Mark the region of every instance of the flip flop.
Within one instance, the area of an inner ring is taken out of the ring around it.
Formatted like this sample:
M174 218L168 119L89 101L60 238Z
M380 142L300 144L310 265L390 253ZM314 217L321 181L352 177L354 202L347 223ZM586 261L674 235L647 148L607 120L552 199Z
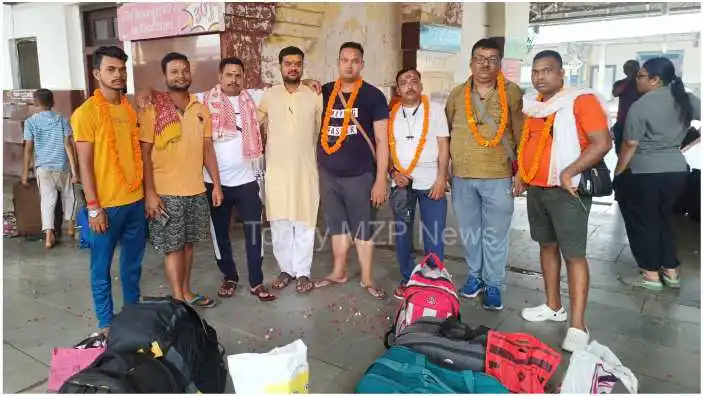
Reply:
M332 286L342 285L347 283L347 280L341 281L334 280L329 278L323 278L323 279L315 281L314 282L314 287L317 288L326 288Z
M370 295L379 300L383 300L386 298L386 294L384 290L380 288L378 288L372 285L366 285L362 282L360 282L360 287L366 290Z
M211 308L215 306L216 302L213 300L209 298L199 294L196 294L194 297L187 302L191 307L196 308Z

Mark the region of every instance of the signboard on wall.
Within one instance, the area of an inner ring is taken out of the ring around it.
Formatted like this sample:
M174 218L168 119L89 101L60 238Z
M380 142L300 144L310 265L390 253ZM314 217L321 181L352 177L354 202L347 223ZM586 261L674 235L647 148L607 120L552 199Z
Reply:
M461 28L450 27L448 26L438 25L420 24L420 49L424 50L451 53L458 53L461 49Z
M225 7L225 2L201 3L123 3L117 10L118 32L121 41L150 39L162 37L170 37L224 31L225 27L224 19Z
M421 73L437 71L442 72L452 72L454 71L457 55L448 53L418 50L417 53L417 70L421 72Z
M503 59L502 64L502 71L506 79L515 83L519 85L521 81L520 79L522 64L521 60L517 59Z

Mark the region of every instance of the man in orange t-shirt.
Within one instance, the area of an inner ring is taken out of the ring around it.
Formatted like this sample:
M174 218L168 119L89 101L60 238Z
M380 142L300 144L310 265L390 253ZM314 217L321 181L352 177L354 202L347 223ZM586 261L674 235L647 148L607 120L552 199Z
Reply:
M571 325L562 345L563 350L573 352L584 349L590 340L584 320L589 284L589 271L586 257L587 225L592 198L578 195L577 188L581 173L598 164L612 147L605 109L595 93L585 90L563 89L564 72L561 57L558 52L547 50L536 55L533 62L532 81L539 95L525 96L523 100L523 111L526 115L524 132L519 151L519 177L515 187L516 195L528 188L527 207L532 239L540 243L540 257L548 303L536 307L526 308L521 312L524 319L531 322L550 321L563 322L567 320L567 313L562 305L560 295L560 279L561 255L565 258L567 265L571 314Z

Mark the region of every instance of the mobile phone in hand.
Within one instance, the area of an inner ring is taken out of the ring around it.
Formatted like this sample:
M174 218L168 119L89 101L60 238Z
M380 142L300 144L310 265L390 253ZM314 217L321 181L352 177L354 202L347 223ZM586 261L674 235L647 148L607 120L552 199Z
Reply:
M162 227L165 226L168 222L170 218L170 217L167 212L166 213L163 209L160 213L160 215L155 219L157 223L161 225Z

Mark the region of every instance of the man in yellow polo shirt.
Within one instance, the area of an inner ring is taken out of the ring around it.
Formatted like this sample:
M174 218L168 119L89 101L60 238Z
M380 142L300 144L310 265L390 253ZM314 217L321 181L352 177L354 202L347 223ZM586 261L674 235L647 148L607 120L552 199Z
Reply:
M189 284L193 259L193 244L207 239L210 218L209 207L203 176L203 164L213 180L213 206L218 207L222 201L222 193L218 167L211 136L212 122L209 110L188 92L191 82L190 65L187 56L177 53L169 53L162 59L161 66L166 80L167 92L158 94L154 98L153 105L148 106L140 113L141 145L143 154L146 203L150 237L156 250L165 255L165 265L166 273L174 298L186 302L195 307L214 307L215 301L205 296L193 292Z
M112 322L113 312L110 269L116 245L120 243L120 276L125 304L139 303L141 266L145 249L146 229L144 198L142 185L143 173L138 137L137 114L121 93L126 83L126 66L127 56L120 47L100 47L93 55L93 76L98 81L99 89L72 114L71 123L79 159L80 174L87 203L90 230L89 239L91 250L90 264L91 286L96 314L101 329L106 332Z

